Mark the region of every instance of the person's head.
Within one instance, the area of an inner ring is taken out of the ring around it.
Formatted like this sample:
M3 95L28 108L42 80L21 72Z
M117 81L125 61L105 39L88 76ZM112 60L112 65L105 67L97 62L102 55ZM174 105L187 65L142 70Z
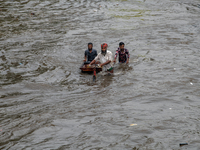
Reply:
M92 50L93 46L93 44L92 43L88 43L88 49L91 50Z
M120 42L119 45L120 50L124 50L124 48L125 44L122 42Z
M101 53L105 55L106 54L108 45L105 43L104 42L101 46Z

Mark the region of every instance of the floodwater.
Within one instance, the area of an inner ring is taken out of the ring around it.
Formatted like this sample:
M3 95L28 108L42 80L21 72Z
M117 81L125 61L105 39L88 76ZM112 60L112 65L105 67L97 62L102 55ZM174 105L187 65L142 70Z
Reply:
M19 150L47 150L51 149L58 150L178 150L184 149L195 150L200 150L200 0L194 0L103 0L34 0L0 0L0 149ZM82 63L84 53L88 42L93 42L95 48L100 52L100 44L104 42L108 43L108 49L114 53L121 41L125 42L125 46L129 51L131 56L129 65L115 65L114 75L97 74L97 81L93 82L91 74L82 74L79 68ZM189 143L181 148L179 143Z

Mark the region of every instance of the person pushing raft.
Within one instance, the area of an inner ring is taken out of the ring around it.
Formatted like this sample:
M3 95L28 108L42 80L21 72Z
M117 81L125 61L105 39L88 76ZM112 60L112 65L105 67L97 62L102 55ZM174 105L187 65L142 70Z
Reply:
M113 58L112 53L112 52L107 50L108 45L105 43L104 42L101 46L101 51L89 65L91 66L91 65L99 62L100 63L99 67L104 67L107 72L113 73L113 68L114 70L113 66L112 59L113 61L112 56Z
M88 63L87 64L94 60L94 59L97 55L97 51L94 49L93 48L93 44L92 43L88 43L88 48L89 49L85 50L85 56L84 63Z
M119 63L124 63L128 64L129 63L129 59L130 55L128 50L124 48L125 45L122 41L121 43L120 41L118 50L116 50L115 57L113 62L116 63L117 56L119 55Z

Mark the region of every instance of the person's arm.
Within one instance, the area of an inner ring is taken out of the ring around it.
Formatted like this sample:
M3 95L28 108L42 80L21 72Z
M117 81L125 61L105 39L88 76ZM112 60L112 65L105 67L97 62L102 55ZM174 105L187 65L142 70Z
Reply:
M86 58L82 61L86 62L87 60L87 56L84 57Z
M118 54L118 49L115 54L114 61L112 62L116 63L116 59Z
M112 61L110 60L109 60L104 63L100 64L100 67L104 67L103 66L108 64Z
M89 65L90 66L96 62L95 58Z
M126 64L130 63L129 62L130 55L128 49L127 52L127 59Z
M99 58L98 56L100 55L97 55L94 59L89 65L90 66L96 62Z
M130 63L129 62L129 58L127 58L126 64Z
M86 58L82 61L86 62L87 60L87 52L85 50L85 57L83 58Z

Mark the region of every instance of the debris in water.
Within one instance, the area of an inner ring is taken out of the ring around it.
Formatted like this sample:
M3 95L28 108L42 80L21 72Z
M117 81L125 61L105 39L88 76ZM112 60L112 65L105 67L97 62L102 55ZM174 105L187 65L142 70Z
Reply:
M176 68L173 69L176 70Z
M155 59L151 58L150 59L151 61L155 61Z
M31 13L31 15L35 15L35 13Z
M194 83L190 82L191 85L194 85L192 84Z
M138 124L130 124L130 126L136 126Z
M171 110L173 108L168 108Z
M179 144L180 146L181 147L189 144L187 143L181 143Z

